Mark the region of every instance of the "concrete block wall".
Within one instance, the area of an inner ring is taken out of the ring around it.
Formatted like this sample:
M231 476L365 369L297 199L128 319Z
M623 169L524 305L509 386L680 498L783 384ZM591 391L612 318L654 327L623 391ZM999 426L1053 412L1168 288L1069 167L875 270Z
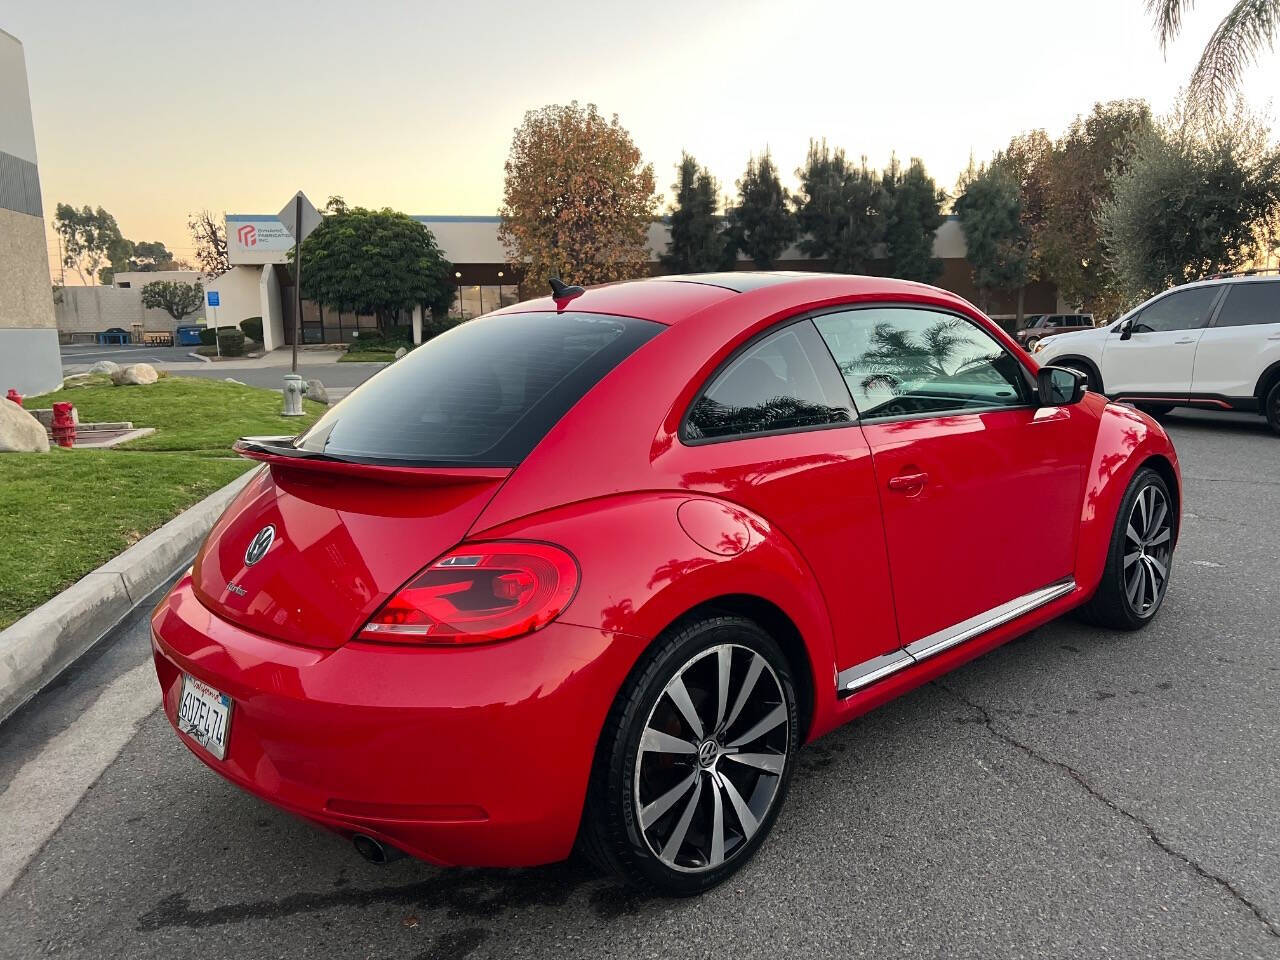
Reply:
M141 289L99 286L87 287L68 287L62 288L55 306L57 330L64 340L75 334L95 334L116 326L130 332L133 324L141 322L145 332L172 332L178 325L199 324L204 322L204 307L180 321L174 321L165 310L142 307Z

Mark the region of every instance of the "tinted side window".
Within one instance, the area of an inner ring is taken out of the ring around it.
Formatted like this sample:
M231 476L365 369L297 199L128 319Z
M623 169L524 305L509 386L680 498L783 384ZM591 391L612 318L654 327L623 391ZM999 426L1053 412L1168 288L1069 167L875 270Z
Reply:
M847 395L831 367L831 362L807 320L787 326L759 341L731 360L715 377L691 408L682 432L687 440L709 439L798 430L853 421L854 417Z
M1208 286L1172 293L1158 300L1144 309L1134 318L1133 333L1197 329L1205 326L1212 305L1219 291L1217 286Z
M815 325L830 349L853 396L858 413L863 420L919 414L963 412L967 409L1022 405L1028 402L1028 386L1021 365L993 338L971 322L954 315L924 309L878 308L829 314L815 319Z
M1244 282L1230 285L1225 301L1214 326L1221 327L1280 323L1280 282Z

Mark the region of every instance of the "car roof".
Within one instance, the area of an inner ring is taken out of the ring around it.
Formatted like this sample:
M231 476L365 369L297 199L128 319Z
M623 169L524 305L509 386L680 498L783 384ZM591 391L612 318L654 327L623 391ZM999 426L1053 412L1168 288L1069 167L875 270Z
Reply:
M795 288L797 301L822 298L884 296L890 299L905 299L915 296L943 297L973 309L971 305L952 293L922 283L885 277L796 271L734 271L713 273L670 275L592 286L573 299L558 301L549 296L523 302L501 309L499 313L574 311L628 316L674 325L718 303L759 292Z

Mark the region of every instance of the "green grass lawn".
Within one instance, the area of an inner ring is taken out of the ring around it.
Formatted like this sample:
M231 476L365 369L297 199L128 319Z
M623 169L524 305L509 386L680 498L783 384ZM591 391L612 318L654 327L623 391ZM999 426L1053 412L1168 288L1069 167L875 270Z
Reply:
M382 363L394 361L395 357L393 351L364 351L362 352L345 352L339 357L337 362L382 362Z
M113 387L105 376L75 381L63 390L25 400L26 408L46 407L56 400L69 400L76 405L82 422L131 420L138 426L156 427L156 433L120 447L103 450L53 450L47 454L0 454L0 544L0 629L8 625L188 507L250 468L252 462L230 454L231 444L240 436L258 434L296 434L311 424L325 407L306 400L307 417L280 417L282 398L278 392L207 379L167 377L150 386Z

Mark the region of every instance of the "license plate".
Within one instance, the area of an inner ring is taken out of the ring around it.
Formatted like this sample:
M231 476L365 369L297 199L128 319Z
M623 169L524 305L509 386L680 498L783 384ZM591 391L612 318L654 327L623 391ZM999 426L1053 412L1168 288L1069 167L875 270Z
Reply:
M184 674L178 711L178 728L218 759L225 758L232 702L231 698L189 675Z

